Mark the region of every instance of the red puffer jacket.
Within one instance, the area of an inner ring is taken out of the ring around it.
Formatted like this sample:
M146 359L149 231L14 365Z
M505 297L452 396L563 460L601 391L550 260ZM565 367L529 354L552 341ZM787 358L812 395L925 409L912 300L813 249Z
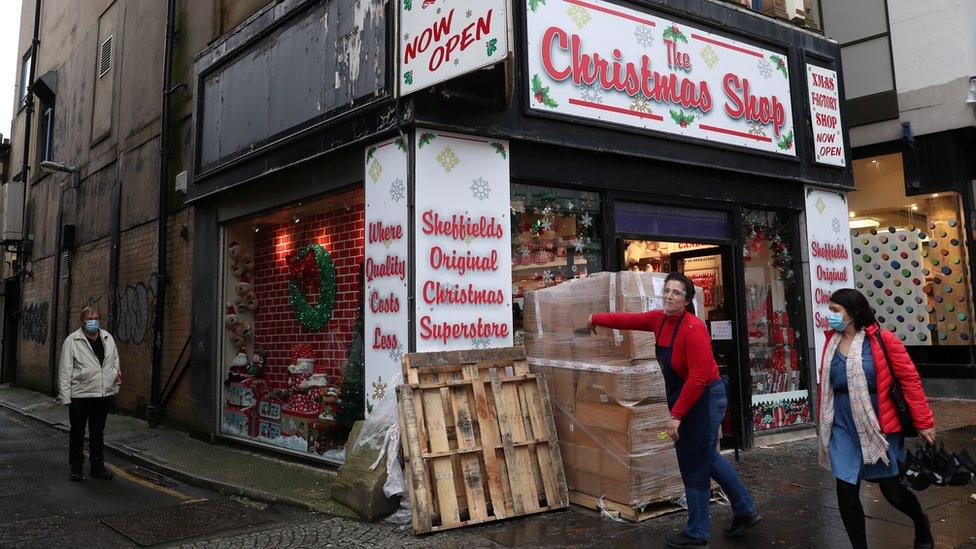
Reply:
M920 430L934 427L934 419L925 394L916 368L901 341L890 331L881 329L875 324L864 329L869 342L876 373L876 385L878 396L878 417L882 432L887 434L901 432L901 427L894 404L889 395L892 369L901 385L904 396L916 428ZM827 339L822 353L821 368L830 368L830 363L825 355L831 339L837 333L829 329L826 333ZM883 352L875 336L879 332L892 362L892 368L889 368Z

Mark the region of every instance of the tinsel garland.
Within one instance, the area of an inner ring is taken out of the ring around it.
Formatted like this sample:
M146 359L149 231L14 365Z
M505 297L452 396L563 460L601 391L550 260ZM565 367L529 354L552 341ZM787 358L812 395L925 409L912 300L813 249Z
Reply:
M334 263L328 251L322 246L318 244L311 244L299 251L293 264L296 268L291 269L289 283L290 301L298 321L306 328L312 331L317 331L326 325L332 316L336 291L336 271ZM320 285L317 303L313 305L308 303L304 292L303 281L307 279L311 273L310 263L304 261L309 253L313 254L318 273Z

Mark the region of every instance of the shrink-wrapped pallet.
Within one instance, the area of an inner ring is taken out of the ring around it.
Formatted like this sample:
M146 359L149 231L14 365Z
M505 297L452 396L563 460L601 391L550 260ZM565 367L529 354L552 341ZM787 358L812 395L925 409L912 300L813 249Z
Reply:
M670 415L666 404L663 376L654 354L655 339L651 332L621 331L599 328L595 335L588 330L589 315L606 312L642 312L663 307L662 291L666 274L622 272L597 274L526 294L524 312L526 355L533 371L545 374L549 383L554 416L568 486L571 491L595 498L603 498L636 509L655 503L673 500L684 492L672 442L666 433L666 423ZM701 293L697 291L696 308L701 311Z

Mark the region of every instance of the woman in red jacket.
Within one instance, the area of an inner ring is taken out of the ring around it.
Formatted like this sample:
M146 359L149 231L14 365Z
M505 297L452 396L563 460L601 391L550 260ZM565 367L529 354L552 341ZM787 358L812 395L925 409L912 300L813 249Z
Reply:
M724 531L727 536L738 536L761 520L755 504L731 464L716 451L718 429L727 409L727 389L725 379L721 378L712 353L711 341L705 325L694 313L693 299L695 290L693 283L681 273L671 273L666 279L664 290L664 310L641 313L595 314L590 319L591 329L598 326L624 330L654 331L656 343L656 356L665 380L667 400L671 415L667 425L668 434L674 442L688 506L688 522L683 531L666 537L666 546L679 547L706 545L709 535L710 477L717 481L731 501L734 517L731 526Z
M879 327L867 299L855 289L840 289L831 295L827 317L830 327L821 360L819 411L820 463L831 470L836 479L838 507L852 546L856 549L867 548L864 513L858 496L861 479L878 483L885 498L897 509L912 519L915 530L915 548L934 547L928 519L915 496L899 481L900 463L905 461L904 437L895 407L889 395L893 372L901 386L914 423L921 437L931 444L935 441L934 421L916 369L900 340L892 333Z

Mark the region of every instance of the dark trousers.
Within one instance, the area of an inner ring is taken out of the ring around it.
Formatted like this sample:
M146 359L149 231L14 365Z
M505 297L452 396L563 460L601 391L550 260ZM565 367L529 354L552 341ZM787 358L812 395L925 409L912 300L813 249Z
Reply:
M84 464L84 442L86 425L88 426L90 463L94 467L101 467L104 462L104 441L103 434L107 416L112 404L112 397L100 397L98 398L72 398L69 407L70 429L69 452L69 462L71 469L80 471Z

